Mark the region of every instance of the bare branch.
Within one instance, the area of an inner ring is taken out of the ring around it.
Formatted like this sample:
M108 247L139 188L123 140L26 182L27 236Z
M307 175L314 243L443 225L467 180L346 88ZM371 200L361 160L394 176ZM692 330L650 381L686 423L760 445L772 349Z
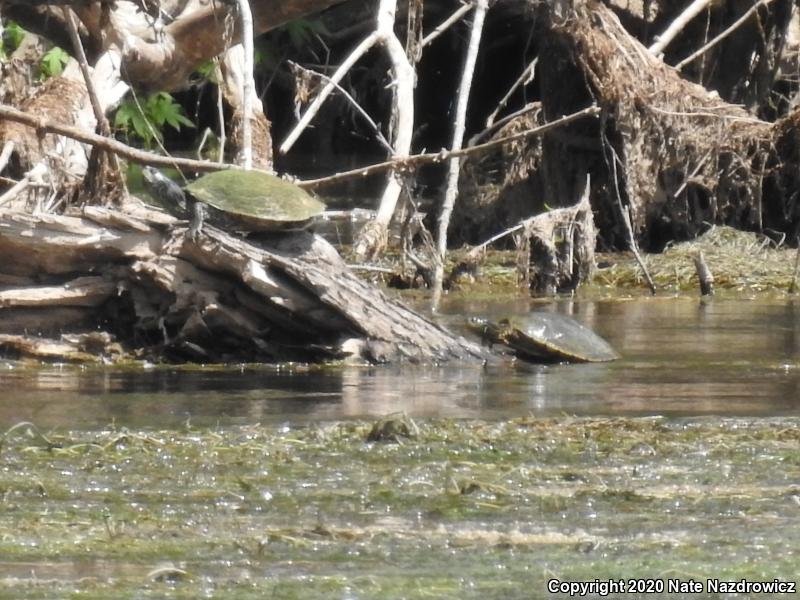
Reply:
M381 131L379 127L368 113L358 103L347 90L342 87L337 83L333 83L331 79L323 74L306 68L292 61L288 61L291 68L295 69L311 75L317 77L327 84L333 84L335 87L353 107L367 122L373 129L378 140L391 155L394 154L394 150Z
M455 151L462 148L467 109L478 52L482 35L486 12L488 11L488 0L477 0L474 17L471 29L471 34L459 87L452 145L451 149ZM447 236L450 220L458 192L458 181L460 170L460 157L450 157L446 191L438 223L436 258L434 268L432 304L435 311L440 299L442 291L444 262L447 249Z
M482 144L454 151L443 150L436 153L427 153L402 157L325 177L316 179L298 182L299 186L309 189L313 189L360 177L364 177L391 169L401 171L427 164L440 162L455 157L460 157L485 152L515 141L542 134L587 116L595 116L600 113L600 108L594 105L538 127L509 136Z
M449 17L423 38L421 45L426 46L432 42L451 26L457 22L471 10L472 6L469 2L460 7Z
M695 52L675 65L675 68L679 70L699 57L715 46L748 20L761 6L765 6L772 2L772 0L760 0L747 11L729 27Z
M139 163L156 166L169 166L180 167L203 172L220 170L220 165L214 162L162 156L134 148L116 140L86 131L80 128L52 122L19 110L11 106L0 104L0 118L5 118L22 124L42 132L55 133L91 145L100 147L105 150Z
M656 37L656 42L650 46L648 50L654 55L659 56L667 45L677 36L694 17L708 7L712 0L694 0L667 28L662 34Z
M250 7L249 0L238 0L242 32L243 57L242 108L242 144L241 151L242 165L246 171L252 168L252 125L251 120L253 116L253 97L255 93L253 70L253 39L254 35L253 26L253 17Z
M378 42L379 36L377 32L373 32L363 40L351 53L339 67L325 86L315 98L293 130L289 133L280 147L279 151L283 154L288 152L319 110L323 103L348 71L374 44Z

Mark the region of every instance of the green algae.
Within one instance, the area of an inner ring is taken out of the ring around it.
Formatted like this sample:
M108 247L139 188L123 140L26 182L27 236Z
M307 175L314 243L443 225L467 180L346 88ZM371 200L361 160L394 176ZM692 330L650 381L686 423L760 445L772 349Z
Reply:
M797 573L800 505L800 418L755 419L522 418L500 421L416 420L415 435L399 443L367 442L373 423L354 421L303 426L249 426L212 429L45 431L47 443L21 425L4 438L0 461L0 597L148 598L152 597L299 598L416 598L483 597L544 597L548 578L572 579L664 577L790 579Z

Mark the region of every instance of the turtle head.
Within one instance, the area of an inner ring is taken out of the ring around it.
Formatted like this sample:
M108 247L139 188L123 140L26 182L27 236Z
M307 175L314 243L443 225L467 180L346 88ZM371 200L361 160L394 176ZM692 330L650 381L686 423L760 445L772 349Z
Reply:
M487 342L490 339L491 335L492 326L488 319L481 317L470 317L467 321L467 329L471 332L479 336L483 342Z
M161 178L165 178L162 173L153 167L149 166L145 166L142 170L143 179L147 185L152 185Z
M187 217L186 202L186 198L184 192L178 184L167 177L154 167L149 166L145 166L142 171L144 186L147 191L153 198L159 202L171 213L180 218Z
M479 317L472 317L468 319L467 327L470 331L479 336L484 344L491 345L495 343L501 343L501 337L504 330L500 324L492 322L485 318Z
M483 333L489 324L488 319L481 317L471 317L467 319L467 327L469 330L479 334Z

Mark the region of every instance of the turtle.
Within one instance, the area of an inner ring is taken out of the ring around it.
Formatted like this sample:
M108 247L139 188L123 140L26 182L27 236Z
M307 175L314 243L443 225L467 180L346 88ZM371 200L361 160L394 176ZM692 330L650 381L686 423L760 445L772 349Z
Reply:
M603 362L617 360L621 356L603 339L591 330L572 318L561 314L548 312L531 312L524 318L513 320L505 319L498 322L492 322L482 318L471 318L468 323L469 329L478 334L487 342L507 345L521 358L534 362Z
M301 188L278 177L258 171L224 170L204 175L183 188L156 169L148 166L143 169L143 178L147 191L162 203L167 210L178 218L189 218L191 222L189 234L192 239L197 239L207 215L209 222L225 229L246 232L261 232L304 229L325 210L325 205Z

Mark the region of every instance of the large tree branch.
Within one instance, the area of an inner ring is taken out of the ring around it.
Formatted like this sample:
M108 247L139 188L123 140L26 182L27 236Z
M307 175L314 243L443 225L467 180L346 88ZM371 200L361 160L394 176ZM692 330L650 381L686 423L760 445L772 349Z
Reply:
M164 29L163 37L156 42L136 41L126 65L126 75L132 83L147 86L157 85L162 89L169 89L182 85L190 73L199 65L213 58L242 40L239 18L229 23L220 9L221 5L212 3L206 8L181 17ZM282 2L275 2L271 0L259 0L251 2L254 30L256 35L273 29L293 20L325 9L344 0L293 0Z
M88 34L81 38L89 54L95 54L110 43L119 45L125 52L124 75L133 86L171 90L181 86L197 66L213 58L241 41L240 20L235 18L230 21L226 19L225 4L218 2L209 4L201 9L182 14L157 35L144 14L135 12L136 3L119 0L116 9L107 14L110 5L82 0L60 0L34 1L0 0L5 15L21 23L26 29L41 34L60 46L71 47L61 12L56 6L70 5L79 16ZM264 33L295 19L321 11L344 0L251 0L255 35Z

